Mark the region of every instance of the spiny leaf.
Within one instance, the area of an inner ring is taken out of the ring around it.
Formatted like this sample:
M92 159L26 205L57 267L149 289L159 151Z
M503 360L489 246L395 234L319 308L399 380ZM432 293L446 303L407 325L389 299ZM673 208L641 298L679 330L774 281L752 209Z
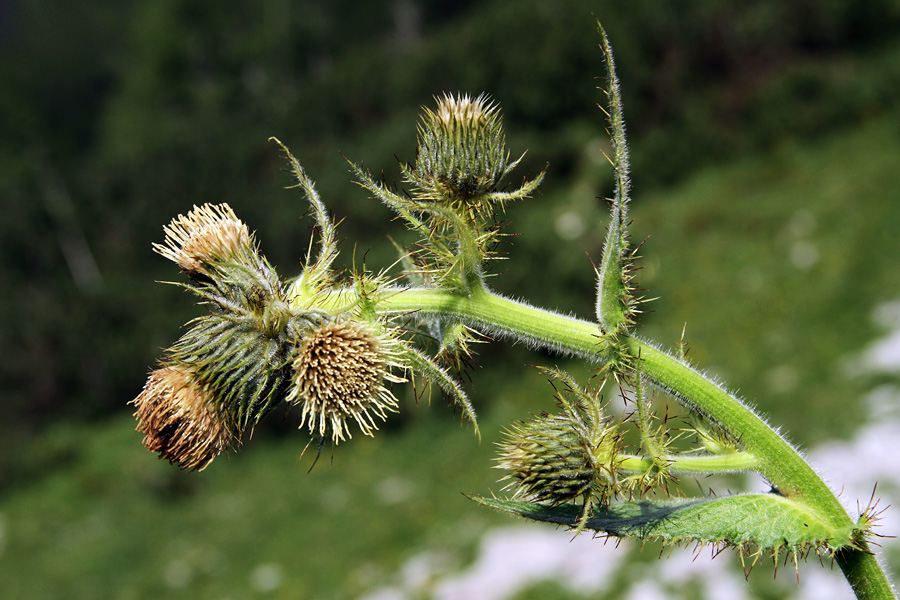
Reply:
M610 158L616 182L610 220L602 258L598 271L598 287L596 309L598 319L605 333L615 333L629 329L635 309L634 290L630 284L632 255L629 247L627 226L628 222L627 209L630 188L628 151L626 137L621 95L611 48L604 30L598 23L607 69L607 84L608 110L601 108L607 116L613 152Z
M315 188L315 184L309 177L298 161L281 141L273 137L269 140L277 143L285 154L291 165L292 172L297 181L297 186L303 189L314 213L321 238L318 258L313 262L311 250L308 254L305 263L305 270L304 277L309 285L315 288L324 287L331 283L331 265L338 254L335 227L328 214L324 204Z
M404 360L415 370L421 373L431 382L436 384L446 393L450 395L461 408L468 419L473 423L477 437L481 437L474 408L462 387L449 373L420 351L411 346L405 346L403 353Z
M831 552L856 545L855 539L861 534L855 527L836 528L828 524L827 520L804 504L777 494L746 494L721 498L697 499L625 501L596 507L584 524L585 528L616 537L632 537L644 540L655 540L670 544L697 542L745 547L752 546L762 550L781 551L802 551L813 547ZM474 497L475 501L492 508L534 520L576 527L581 519L581 506L571 504L554 506L515 500Z

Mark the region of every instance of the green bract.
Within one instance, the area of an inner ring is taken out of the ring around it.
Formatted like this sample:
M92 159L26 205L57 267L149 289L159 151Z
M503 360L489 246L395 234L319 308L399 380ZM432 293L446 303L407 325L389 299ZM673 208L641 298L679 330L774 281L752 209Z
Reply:
M437 109L424 109L419 131L419 140L414 170L404 167L404 173L408 180L422 190L422 197L437 203L451 203L458 209L465 209L467 201L495 191L500 180L514 168L518 161L510 164L498 106L482 95L477 97L445 95L437 100ZM478 203L472 203L472 208L478 210Z

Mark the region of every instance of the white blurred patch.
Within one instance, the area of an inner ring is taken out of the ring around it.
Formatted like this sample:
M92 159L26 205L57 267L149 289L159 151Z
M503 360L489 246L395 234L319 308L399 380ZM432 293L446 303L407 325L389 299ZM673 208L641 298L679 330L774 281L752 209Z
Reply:
M284 580L284 571L281 565L274 563L266 563L257 566L250 574L250 586L256 591L265 593L274 591L280 588Z
M575 211L567 211L559 215L555 221L555 229L558 236L564 240L573 240L578 238L584 234L586 230L586 226L583 217Z
M402 569L402 584L367 595L365 600L401 600L420 597L423 592L429 592L427 596L440 600L501 600L544 580L556 579L577 590L592 593L603 592L624 555L615 550L615 543L606 544L585 534L573 539L571 532L536 526L516 526L492 530L484 535L476 561L465 570L439 578L429 586L423 585L440 566L431 561L421 562L414 558Z
M165 583L171 588L177 589L184 588L192 581L194 573L192 568L185 560L177 559L170 562L165 568L163 576Z
M817 264L820 258L820 253L817 245L810 241L805 239L795 241L792 245L790 251L790 261L795 267L801 270L806 270Z
M628 588L628 594L624 596L625 600L665 600L669 597L665 591L658 582L649 579L645 579Z
M412 496L413 490L413 485L408 479L397 476L391 476L379 482L376 488L376 494L383 504L390 505L398 504L407 500Z
M623 555L615 550L615 544L605 544L585 534L573 539L571 532L547 529L543 527L519 526L491 531L483 538L480 551L475 563L469 569L446 578L438 584L433 597L440 600L468 600L474 598L485 600L501 600L543 580L556 579L581 591L592 593L604 591L607 582Z

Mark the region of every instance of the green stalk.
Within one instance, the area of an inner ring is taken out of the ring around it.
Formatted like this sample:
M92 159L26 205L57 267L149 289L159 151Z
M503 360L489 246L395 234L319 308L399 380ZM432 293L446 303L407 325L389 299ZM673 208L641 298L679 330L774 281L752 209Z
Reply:
M631 352L640 357L643 375L682 402L723 426L756 458L755 468L785 496L803 500L836 528L853 526L853 521L830 489L793 447L758 415L724 389L690 366L635 336L629 339ZM603 362L604 341L597 324L537 308L499 295L482 288L476 288L467 296L439 289L405 289L386 295L379 308L389 314L405 314L416 312L430 316L456 318L486 333L530 342L536 346L576 355L595 362ZM859 599L886 599L895 597L887 578L864 539L859 539L860 550L849 549L836 553L836 559Z
M644 395L644 383L639 372L642 366L638 361L634 401L637 408L637 423L643 445L652 458L652 462L661 470L665 470L669 465L670 459L666 455L665 448L663 440L659 438L651 431L651 427L648 403Z
M737 452L730 454L715 456L662 455L658 458L667 463L669 472L687 474L695 473L700 474L723 473L754 470L759 469L759 462L755 456L747 452ZM627 472L642 473L656 465L657 461L655 457L651 458L629 455L620 455L617 459L620 469Z

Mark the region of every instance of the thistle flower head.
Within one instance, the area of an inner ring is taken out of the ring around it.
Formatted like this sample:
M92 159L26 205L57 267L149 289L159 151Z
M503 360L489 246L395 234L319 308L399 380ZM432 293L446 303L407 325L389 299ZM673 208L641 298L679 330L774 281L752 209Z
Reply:
M224 451L234 437L226 422L218 412L207 389L196 381L191 371L181 366L165 366L152 372L141 393L132 403L136 406L137 430L145 434L143 444L147 449L183 469L202 470L219 454Z
M407 176L430 196L433 201L463 201L495 191L498 182L509 170L507 149L498 107L484 95L473 98L467 95L454 96L447 94L437 99L437 110L425 109L420 123L418 149L415 170L407 172Z
M302 415L301 428L307 423L311 433L316 433L323 438L330 434L334 444L351 436L347 421L354 420L364 434L369 435L377 428L375 417L385 420L387 411L394 411L398 402L384 382L400 382L406 380L391 374L391 368L406 368L398 362L397 351L399 342L389 334L379 333L375 326L365 321L350 319L326 320L305 336L293 362L293 386L287 398L289 402L301 405Z
M498 459L498 468L510 471L506 478L515 480L511 485L516 488L515 495L531 501L559 504L574 500L589 493L592 488L596 473L591 454L591 449L584 434L573 427L573 423L564 415L545 415L533 420L514 425L506 434L506 440L500 444L500 455Z
M176 216L164 229L166 237L165 244L154 244L154 250L179 265L182 270L190 274L199 273L208 273L208 265L218 262L227 262L234 261L252 249L253 240L246 225L239 220L231 208L226 204L205 204L199 207L196 206L185 215Z
M495 104L488 102L487 97L483 94L473 99L467 94L455 97L450 94L445 94L437 100L437 109L434 113L442 122L445 127L451 130L462 128L476 129L483 126L496 110Z
M560 398L560 403L564 410L561 414L544 414L531 420L514 425L506 432L505 439L501 444L497 468L510 471L504 479L513 479L507 488L515 488L514 495L531 501L559 504L583 497L587 500L597 495L603 502L616 490L617 455L620 447L620 436L617 428L600 415L598 404L586 411ZM576 391L587 398L581 390Z

